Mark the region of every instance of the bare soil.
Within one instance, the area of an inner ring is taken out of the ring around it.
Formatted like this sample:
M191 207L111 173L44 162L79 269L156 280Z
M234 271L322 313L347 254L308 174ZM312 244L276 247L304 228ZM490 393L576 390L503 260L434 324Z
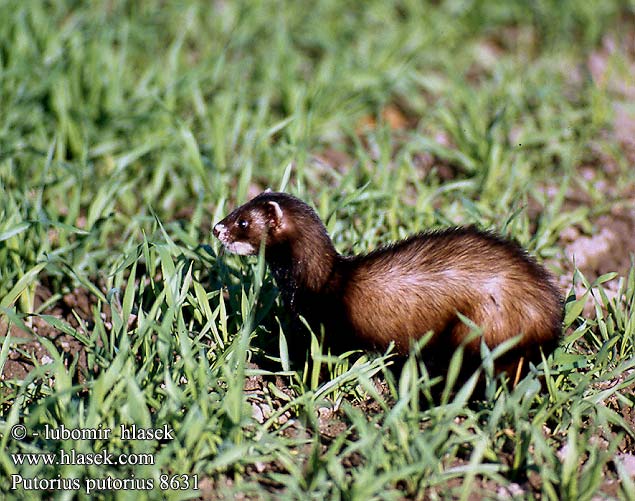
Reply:
M98 304L98 299L85 289L77 288L66 294L58 301L46 309L39 315L33 315L26 318L25 325L31 331L26 331L13 324L9 329L5 319L0 319L0 336L5 336L10 329L10 335L26 340L10 349L0 380L5 381L11 380L18 381L24 379L30 371L38 365L45 365L52 362L51 354L46 350L38 340L38 336L50 339L57 350L63 357L67 366L71 365L75 358L79 359L77 363L78 370L76 374L78 382L83 382L87 365L86 346L80 341L71 335L65 333L52 325L46 320L45 315L49 315L64 321L79 332L88 335L94 326L94 314L93 310ZM36 310L52 296L52 292L45 286L39 286L36 291L35 302ZM108 305L102 305L100 315L107 323L110 316L110 310Z

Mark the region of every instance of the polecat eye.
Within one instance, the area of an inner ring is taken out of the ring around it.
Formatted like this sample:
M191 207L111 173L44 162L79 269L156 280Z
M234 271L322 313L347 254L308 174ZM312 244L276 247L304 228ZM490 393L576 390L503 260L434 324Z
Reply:
M237 223L238 227L243 230L247 228L249 225L248 221L244 220L245 219L240 219Z

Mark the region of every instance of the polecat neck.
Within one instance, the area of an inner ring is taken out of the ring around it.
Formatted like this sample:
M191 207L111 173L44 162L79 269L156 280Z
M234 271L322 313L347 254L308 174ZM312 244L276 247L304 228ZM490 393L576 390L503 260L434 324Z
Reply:
M299 288L316 293L320 292L328 282L336 262L340 257L325 229L320 221L319 225L304 225L301 231L296 231L292 237L269 247L266 253L266 259L281 290L287 288L294 291Z

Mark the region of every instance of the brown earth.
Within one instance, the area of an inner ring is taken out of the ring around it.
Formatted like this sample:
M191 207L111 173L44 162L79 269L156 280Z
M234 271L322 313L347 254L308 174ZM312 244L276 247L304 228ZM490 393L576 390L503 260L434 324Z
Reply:
M63 358L67 367L73 363L74 359L78 358L76 376L78 382L84 382L87 365L86 346L75 337L60 330L49 323L43 315L49 315L61 320L81 334L89 335L94 326L94 310L99 302L87 289L77 288L66 294L58 301L38 315L29 316L25 320L26 331L15 325L10 325L10 334L25 341L11 347L1 376L0 381L21 381L36 365L44 365L53 362L51 355L36 338L40 336L49 339ZM52 293L46 286L39 286L36 291L35 300L35 310L52 297ZM108 305L103 305L100 314L102 320L109 326L110 310ZM5 318L0 318L0 337L6 336L8 324Z

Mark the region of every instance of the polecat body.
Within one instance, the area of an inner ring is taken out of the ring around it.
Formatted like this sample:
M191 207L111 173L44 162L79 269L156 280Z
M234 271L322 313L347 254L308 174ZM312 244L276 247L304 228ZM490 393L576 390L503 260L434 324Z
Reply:
M561 334L563 311L562 299L549 273L517 244L490 233L467 227L422 233L364 255L344 256L338 254L319 217L307 204L289 194L265 192L235 210L213 227L214 234L230 252L244 255L257 253L263 237L265 241L265 257L280 290L285 304L294 314L304 316L317 334L323 323L327 345L338 350L359 348L385 350L393 341L398 353L406 355L413 341L433 330L434 336L424 349L435 361L444 360L461 344L465 345L467 361L480 362L480 338L465 342L470 330L457 314L464 315L481 328L485 342L490 349L515 336L522 334L520 342L496 367L497 371L513 372L520 357L540 362L540 346L547 353L556 347Z

